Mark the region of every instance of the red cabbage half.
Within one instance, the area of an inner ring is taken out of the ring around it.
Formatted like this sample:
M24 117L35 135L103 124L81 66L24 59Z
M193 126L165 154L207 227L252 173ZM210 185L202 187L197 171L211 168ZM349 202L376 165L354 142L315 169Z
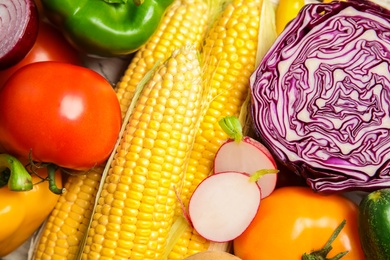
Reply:
M316 191L331 192L353 190L371 190L390 186L390 15L390 11L371 2L363 0L335 2L329 4L307 4L277 39L251 77L252 103L251 107L255 130L261 140L273 153L275 158L306 179L309 185Z

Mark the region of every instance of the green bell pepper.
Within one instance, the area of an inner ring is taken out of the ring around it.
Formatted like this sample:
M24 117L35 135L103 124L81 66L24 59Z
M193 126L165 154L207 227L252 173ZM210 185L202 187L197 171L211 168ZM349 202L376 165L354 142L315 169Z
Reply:
M59 27L72 45L79 50L83 52L91 55L107 57L122 56L130 54L136 51L144 44L145 44L157 29L167 8L175 0L41 0L45 16L54 24Z

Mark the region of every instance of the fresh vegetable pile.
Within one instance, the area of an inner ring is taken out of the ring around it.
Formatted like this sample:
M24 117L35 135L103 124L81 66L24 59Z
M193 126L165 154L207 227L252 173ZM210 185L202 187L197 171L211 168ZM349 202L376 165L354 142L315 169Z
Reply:
M218 259L387 260L389 253L390 219L388 215L390 200L387 171L389 82L387 57L390 11L367 0L325 1L305 5L303 0L279 0L276 4L268 0L198 0L138 1L134 0L64 1L37 0L33 2L12 0L37 12L37 27L25 30L23 34L36 33L36 38L19 53L16 41L6 52L14 63L1 62L0 79L0 200L0 256L7 260L72 259ZM28 256L6 256L30 238ZM109 81L104 66L112 66L114 60L127 63L125 67L109 67L119 76ZM99 74L88 66L87 60L98 61Z
M40 16L34 1L8 1L2 7L0 14L2 22L1 40L0 79L0 195L2 203L0 207L0 229L2 233L0 237L0 258L14 251L34 233L53 210L62 194L69 196L69 192L63 188L63 182L68 180L68 173L84 175L92 172L106 162L117 141L122 121L119 102L111 85L103 76L92 70L81 66L80 54L72 48L61 33Z

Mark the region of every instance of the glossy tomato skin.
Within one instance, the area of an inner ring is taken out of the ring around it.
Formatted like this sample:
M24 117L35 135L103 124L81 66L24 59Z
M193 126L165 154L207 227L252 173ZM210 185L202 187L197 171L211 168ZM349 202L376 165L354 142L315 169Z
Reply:
M268 197L262 200L257 215L246 231L234 241L234 251L236 255L244 260L261 259L273 259L300 260L303 253L309 253L313 250L321 249L325 244L333 232L345 218L346 224L336 239L332 244L333 248L328 255L329 259L338 253L349 250L348 254L341 259L346 260L364 260L365 258L361 248L358 234L357 217L358 207L353 202L339 195L321 195L312 191L309 187L303 187L292 186L277 189Z
M39 25L38 35L35 43L29 53L20 62L13 66L5 70L0 70L0 88L4 85L5 81L17 70L22 67L28 64L41 61L58 61L77 65L81 65L81 61L79 53L68 43L63 35L54 27L46 22L41 21Z
M82 170L87 170L105 161L112 151L118 137L122 121L119 103L114 90L106 79L93 70L79 66L63 63L50 61L33 63L25 66L12 75L0 92L0 143L8 153L27 158L31 150L34 161L54 163L61 167Z

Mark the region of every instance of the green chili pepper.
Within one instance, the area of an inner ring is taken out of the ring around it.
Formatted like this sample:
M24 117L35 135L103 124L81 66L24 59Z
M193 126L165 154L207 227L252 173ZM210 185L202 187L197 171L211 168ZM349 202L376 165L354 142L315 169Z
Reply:
M157 29L167 8L175 0L41 0L44 11L49 20L61 29L66 37L74 47L83 52L92 55L107 57L122 56L130 54L138 50L151 36Z

